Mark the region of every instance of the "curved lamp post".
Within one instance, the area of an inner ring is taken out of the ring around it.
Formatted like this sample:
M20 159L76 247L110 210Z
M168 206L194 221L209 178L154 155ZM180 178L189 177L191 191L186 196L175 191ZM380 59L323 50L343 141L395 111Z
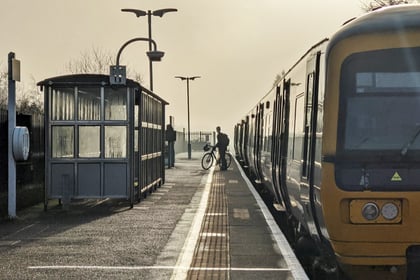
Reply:
M164 56L164 52L160 51L157 50L156 42L154 40L146 38L140 38L142 37L138 38L134 38L128 41L122 45L118 52L116 60L116 65L114 66L110 66L110 84L116 85L117 84L125 84L126 80L126 70L125 66L120 66L119 61L120 63L120 58L121 54L125 47L134 42L139 41L147 41L152 44L153 44L154 50L148 51L147 53L147 57L148 55L150 61L161 61L162 57Z
M190 115L189 96L189 81L192 80L199 78L201 78L201 76L184 77L182 76L175 76L175 78L178 78L182 80L186 80L187 82L187 108L188 124L188 128L187 132L188 136L188 140L187 144L188 150L188 159L191 159L191 148L190 129Z
M129 12L134 13L137 17L146 16L148 17L148 30L149 48L149 52L153 51L152 50L152 42L151 15L156 16L163 17L164 14L170 12L176 12L177 10L178 9L171 8L167 8L165 9L161 9L153 11L149 10L147 12L142 10L134 9L121 9L122 12ZM153 91L153 75L152 62L155 61L161 61L159 60L152 60L149 55L149 66L150 86L150 90Z
M162 57L164 56L164 52L160 51L157 50L157 46L155 41L151 39L138 37L140 38L134 38L128 41L122 45L118 52L116 60L116 65L119 66L119 64L120 56L125 47L132 43L132 42L139 41L147 41L151 44L153 44L154 50L150 50L147 54L149 58L150 61L161 61Z

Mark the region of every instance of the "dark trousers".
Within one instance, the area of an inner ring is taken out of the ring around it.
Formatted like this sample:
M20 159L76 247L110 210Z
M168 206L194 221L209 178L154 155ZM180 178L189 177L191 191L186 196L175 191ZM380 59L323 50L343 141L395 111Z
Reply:
M221 169L224 170L222 169L227 169L227 165L225 156L226 152L226 148L221 148L219 147L220 164Z

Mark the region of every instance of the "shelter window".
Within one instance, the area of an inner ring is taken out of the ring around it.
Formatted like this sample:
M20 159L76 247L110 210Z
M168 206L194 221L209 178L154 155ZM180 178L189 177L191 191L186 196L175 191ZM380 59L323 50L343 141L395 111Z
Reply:
M101 120L101 96L100 89L96 88L78 88L78 120Z
M127 158L127 126L105 126L105 158Z
M75 105L74 96L74 88L62 88L60 89L53 89L51 92L51 106L50 104L51 110L51 120L74 120L74 109Z
M80 157L91 158L99 158L100 156L100 126L79 126L79 137L78 135L79 143L79 152L78 156Z
M52 126L52 158L74 158L74 130L73 126Z
M127 89L125 88L115 90L110 88L105 88L105 120L127 120Z

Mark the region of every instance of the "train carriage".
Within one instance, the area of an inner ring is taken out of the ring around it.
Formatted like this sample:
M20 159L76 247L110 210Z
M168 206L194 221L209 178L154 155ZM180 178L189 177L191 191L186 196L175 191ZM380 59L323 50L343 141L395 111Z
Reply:
M250 122L241 121L235 145L239 151L238 156L247 158L241 160L249 162L250 173L268 189L289 218L286 229L292 227L290 240L296 240L296 249L303 243L307 251L314 252L314 257L332 257L351 277L364 279L370 273L396 279L420 277L420 221L417 214L420 213L420 5L402 5L377 10L346 23L331 39L326 39L315 45L283 77L281 81L257 103L256 107L246 117ZM244 129L244 122L250 126L248 130ZM313 244L313 250L307 250L308 245Z
M420 222L416 215L420 210L420 187L418 178L420 163L420 142L418 141L420 113L420 8L416 6L401 7L384 9L374 12L351 23L332 38L327 51L327 85L325 93L325 119L335 121L326 121L324 129L323 162L323 190L322 201L325 209L324 213L331 242L341 263L356 265L379 265L402 266L407 263L406 251L415 249L420 243Z

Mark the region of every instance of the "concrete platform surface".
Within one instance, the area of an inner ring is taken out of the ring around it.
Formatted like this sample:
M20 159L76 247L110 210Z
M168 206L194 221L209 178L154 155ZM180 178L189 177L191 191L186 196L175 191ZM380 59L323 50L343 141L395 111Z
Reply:
M304 273L283 237L271 216L265 212L244 179L235 163L226 171L219 171L217 167L207 171L201 169L201 153L193 153L193 159L187 160L186 154L178 155L174 168L166 169L166 183L131 209L128 200L88 200L72 201L67 210L52 201L45 213L42 204L18 212L18 218L12 221L0 221L0 279L259 279L307 279Z

